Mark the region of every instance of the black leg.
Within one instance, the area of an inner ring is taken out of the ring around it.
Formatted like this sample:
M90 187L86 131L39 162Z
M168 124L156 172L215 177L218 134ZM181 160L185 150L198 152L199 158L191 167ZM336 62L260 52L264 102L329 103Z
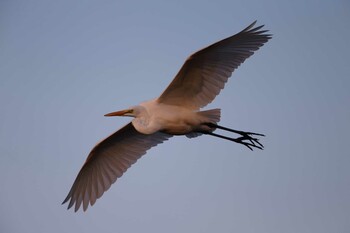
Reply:
M210 126L208 127L213 128L217 129L216 128L231 132L239 134L243 136L248 134L249 135L265 136L264 134L249 132L247 132L236 130L229 128L225 127L212 123L205 123L205 125Z
M259 141L259 139L252 137L253 135L260 136L266 136L258 133L246 132L232 129L221 126L216 124L210 123L206 123L207 126L213 129L220 129L231 132L241 135L241 137L235 138L228 137L211 132L202 132L202 133L211 135L217 137L236 142L237 143L244 145L250 149L251 150L253 150L253 148L257 148L262 150L264 147Z

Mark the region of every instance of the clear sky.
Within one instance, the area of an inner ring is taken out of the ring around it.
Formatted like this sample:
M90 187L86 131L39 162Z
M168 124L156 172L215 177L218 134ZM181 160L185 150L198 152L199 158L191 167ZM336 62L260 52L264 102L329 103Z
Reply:
M348 232L350 228L350 155L348 146L350 141L350 87L349 40L350 5L348 0L320 1L262 1L258 0L220 1L87 1L56 1L36 0L30 1L2 0L0 6L0 231L5 233L70 232L180 232L203 233L210 232L271 233ZM222 107L222 125L237 129L263 133L267 135L263 140L266 150L252 152L240 145L208 136L191 139L177 137L149 151L86 212L74 212L61 205L87 155L96 142L107 136L128 122L127 118L104 118L103 114L128 107L158 96L172 79L188 56L203 47L240 31L256 19L273 33L273 38L235 72L220 95L208 108Z

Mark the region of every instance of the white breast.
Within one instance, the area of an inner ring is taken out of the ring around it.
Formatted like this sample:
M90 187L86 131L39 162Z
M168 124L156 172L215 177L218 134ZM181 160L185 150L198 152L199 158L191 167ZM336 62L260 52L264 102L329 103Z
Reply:
M132 122L137 131L141 133L147 134L151 134L159 131L163 131L172 134L185 134L191 132L196 125L200 124L200 119L198 119L198 115L190 109L184 108L177 106L172 105L160 104L156 100L153 100L141 103L140 105L143 110L141 112Z

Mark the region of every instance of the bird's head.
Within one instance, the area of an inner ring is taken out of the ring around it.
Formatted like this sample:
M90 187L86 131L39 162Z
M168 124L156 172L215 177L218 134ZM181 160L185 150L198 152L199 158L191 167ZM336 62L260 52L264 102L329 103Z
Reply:
M141 106L136 106L123 110L117 111L106 114L104 116L110 117L111 116L122 116L137 117L141 114L143 109L142 108Z

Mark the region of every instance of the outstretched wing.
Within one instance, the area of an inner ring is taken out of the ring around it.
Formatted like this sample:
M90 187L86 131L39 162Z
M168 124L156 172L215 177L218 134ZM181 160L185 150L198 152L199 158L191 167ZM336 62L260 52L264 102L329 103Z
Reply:
M118 131L108 137L94 147L90 153L85 163L81 169L71 189L62 204L63 204L69 201L68 209L72 207L75 203L75 211L77 211L83 203L83 210L85 211L89 204L92 206L98 198L100 198L104 192L108 190L111 185L133 164L152 147L166 140L172 136L170 135L159 132L148 135L137 132L131 122Z
M211 45L195 53L188 58L174 79L158 99L159 103L164 103L172 105L179 105L196 110L205 106L214 100L224 86L230 76L235 69L271 38L271 34L265 34L268 30L260 30L264 25L253 28L255 21L241 32Z

